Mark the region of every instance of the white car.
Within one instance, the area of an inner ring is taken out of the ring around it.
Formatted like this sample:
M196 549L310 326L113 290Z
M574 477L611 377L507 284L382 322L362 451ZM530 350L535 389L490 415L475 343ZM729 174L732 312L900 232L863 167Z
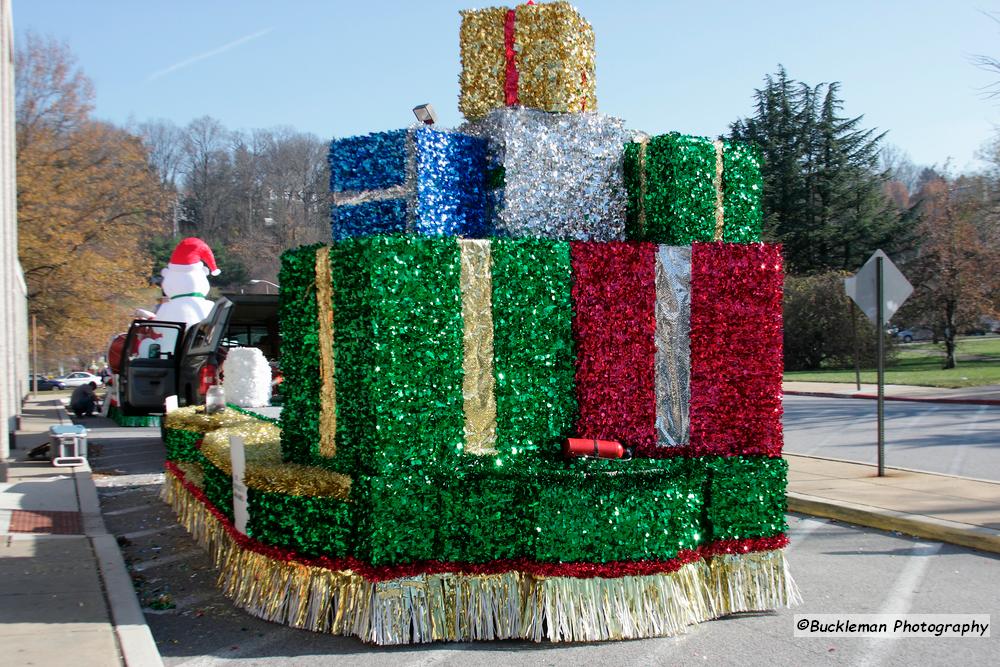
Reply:
M87 372L80 371L67 374L52 380L60 383L67 388L73 388L93 382L99 387L104 383L101 377Z

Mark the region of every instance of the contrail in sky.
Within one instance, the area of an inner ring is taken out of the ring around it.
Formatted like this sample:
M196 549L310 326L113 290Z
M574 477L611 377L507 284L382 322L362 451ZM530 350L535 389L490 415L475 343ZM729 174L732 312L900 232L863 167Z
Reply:
M152 73L147 79L147 81L152 81L165 75L193 64L228 51L241 45L265 35L274 29L270 27L242 37L217 48L181 61L161 70Z

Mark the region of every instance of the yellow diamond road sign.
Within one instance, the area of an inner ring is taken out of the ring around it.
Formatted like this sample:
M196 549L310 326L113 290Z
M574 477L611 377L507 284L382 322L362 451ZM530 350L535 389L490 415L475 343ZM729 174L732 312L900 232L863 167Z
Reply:
M883 322L888 322L897 310L913 292L913 288L906 278L885 254L882 250L877 250L854 276L845 278L845 289L848 295L862 310L869 319L877 325L877 258L882 257L883 291Z

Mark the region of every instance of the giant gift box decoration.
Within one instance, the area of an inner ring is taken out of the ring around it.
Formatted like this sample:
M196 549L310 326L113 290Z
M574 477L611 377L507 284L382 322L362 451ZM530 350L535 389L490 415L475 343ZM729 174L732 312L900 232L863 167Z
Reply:
M653 137L641 136L625 146L624 171L628 197L626 233L629 239L652 241L682 246L697 241L755 242L760 240L762 224L760 159L755 149L744 144L671 133Z
M492 110L506 106L522 106L552 112L573 112L596 111L594 34L590 25L568 2L528 3L510 9L501 7L463 11L460 33L461 71L459 108L468 120L478 120Z
M328 157L333 204L331 210L332 236L336 239L381 233L410 232L428 235L482 235L487 233L485 173L486 141L464 134L422 127L417 129L391 131L335 140L331 144Z
M564 2L463 14L463 111L479 119L458 133L416 129L332 142L331 183L335 201L332 244L301 247L283 255L280 277L284 408L279 423L236 407L211 417L185 407L164 419L168 458L164 496L220 566L220 585L242 607L263 618L310 630L356 636L376 644L512 638L588 641L668 635L724 614L789 606L799 599L783 556L786 467L781 455L781 248L759 244L759 164L747 148L676 135L632 142L619 121L596 115L588 104L562 115L527 93L533 79L521 77L517 103L540 108L509 108L510 77L471 77L473 40L496 41L498 22L541 50L561 75L578 71L579 61L567 55L587 43L571 33L581 20ZM235 530L228 445L231 434L246 440L247 533ZM561 450L569 437L620 442L631 459L565 458ZM504 60L522 76L529 57Z
M624 145L630 136L619 119L595 113L553 114L530 108L496 109L480 120L463 126L465 132L488 139L489 213L497 235L572 240L620 240L625 238L626 194L623 172Z

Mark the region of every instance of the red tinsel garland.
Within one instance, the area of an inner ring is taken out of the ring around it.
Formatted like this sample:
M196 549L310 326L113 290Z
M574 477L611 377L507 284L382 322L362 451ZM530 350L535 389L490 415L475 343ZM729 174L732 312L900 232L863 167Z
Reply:
M516 11L511 9L507 11L505 26L505 61L506 65L505 74L505 102L507 106L514 106L520 103L518 93L519 74L517 69L515 45L515 31Z
M692 246L690 454L695 455L753 455L780 456L782 445L782 291L783 273L780 245L696 243Z
M643 576L675 572L683 566L703 558L720 555L770 551L786 547L789 541L786 535L780 534L771 537L716 541L693 550L681 550L675 558L667 560L625 561L602 563L541 563L524 558L495 560L487 563L463 563L432 560L391 566L373 566L352 557L333 558L321 557L317 558L303 557L288 549L266 545L237 531L228 518L212 504L202 490L192 484L173 462L166 461L165 470L174 476L194 498L198 500L240 547L278 561L325 568L336 571L351 570L369 581L386 581L425 574L454 573L476 575L498 574L511 571L518 571L537 576L588 578L594 577L611 578L626 576Z
M655 261L656 245L651 243L601 243L571 242L573 279L572 296L574 310L573 329L576 346L576 390L579 407L579 418L575 429L581 437L616 440L627 446L648 449L655 445L656 402L654 372L655 350Z

